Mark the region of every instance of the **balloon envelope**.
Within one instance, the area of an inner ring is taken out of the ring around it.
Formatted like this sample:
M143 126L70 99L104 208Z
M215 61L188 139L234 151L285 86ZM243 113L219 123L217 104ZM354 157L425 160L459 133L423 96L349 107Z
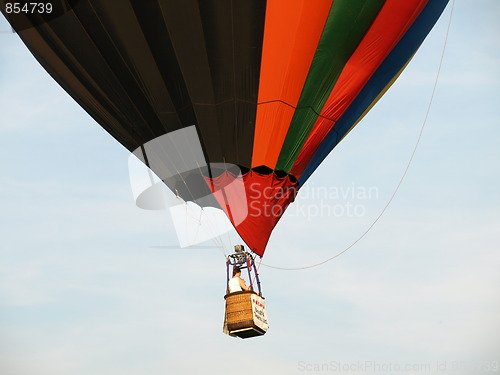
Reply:
M35 57L49 73L94 119L126 148L132 151L163 135L194 125L206 166L171 174L162 181L185 200L195 200L212 193L214 198L209 204L223 209L249 247L258 255L263 255L272 230L299 189L328 154L360 120L400 74L444 10L448 0L187 0L179 1L157 0L82 0L60 2L52 14L4 14ZM186 148L164 147L155 155L143 153L143 162L149 165L149 158L155 158L154 170L160 177L163 167L174 171ZM240 179L245 189L228 189L234 179ZM214 164L236 166L239 171L229 168L211 168ZM232 220L242 212L246 213L244 220Z

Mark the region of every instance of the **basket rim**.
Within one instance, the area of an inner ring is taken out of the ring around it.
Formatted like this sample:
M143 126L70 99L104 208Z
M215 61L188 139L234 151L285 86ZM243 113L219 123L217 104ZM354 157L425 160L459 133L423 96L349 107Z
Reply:
M236 291L238 292L227 293L224 297L224 299L226 299L230 296L238 295L249 294L254 294L259 296L263 299L266 299L263 296L258 294L257 292L253 291Z

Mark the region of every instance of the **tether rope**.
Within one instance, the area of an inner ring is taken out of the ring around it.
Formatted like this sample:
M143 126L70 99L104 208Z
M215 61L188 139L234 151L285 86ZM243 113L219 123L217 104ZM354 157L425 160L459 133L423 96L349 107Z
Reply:
M264 263L260 263L266 267L279 270L301 270L313 268L324 264L338 257L346 252L356 245L370 231L383 215L393 200L404 180L410 167L422 137L432 105L443 62L448 39L452 18L455 0L452 1L452 2L449 20L445 36L443 47L437 72L428 106L417 140L403 174L390 198L379 214L368 228L353 242L343 250L333 256L315 264L299 267L289 267L291 268L269 265Z

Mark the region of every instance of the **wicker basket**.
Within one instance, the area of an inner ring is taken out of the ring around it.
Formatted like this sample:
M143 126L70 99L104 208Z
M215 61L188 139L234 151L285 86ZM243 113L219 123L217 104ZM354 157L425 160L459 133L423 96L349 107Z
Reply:
M229 294L225 296L226 304L225 323L227 326L228 333L243 338L258 336L265 334L266 331L257 325L255 321L252 303L252 295L258 295L254 292L250 291L243 291Z

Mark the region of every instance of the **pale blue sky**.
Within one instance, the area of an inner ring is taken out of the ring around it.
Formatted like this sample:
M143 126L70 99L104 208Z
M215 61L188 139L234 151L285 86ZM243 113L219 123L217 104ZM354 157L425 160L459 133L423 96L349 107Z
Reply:
M408 174L394 201L373 229L349 251L321 267L300 271L284 271L261 266L261 275L271 328L264 337L248 340L234 339L222 333L225 284L225 260L219 249L170 249L153 247L177 243L167 212L142 211L134 205L128 179L128 152L94 122L40 67L2 17L0 21L0 236L0 375L44 375L221 374L225 373L252 374L342 373L478 374L482 371L454 371L455 360L471 365L500 359L500 180L499 175L500 153L500 3L496 0L457 0L438 86L421 143ZM274 231L263 263L283 267L299 267L323 261L346 248L366 230L387 202L405 168L424 118L436 76L451 9L451 3L406 71L358 127L339 145L308 182L311 192L325 187L373 189L372 197L333 200L324 196L304 196L296 201ZM321 205L343 207L349 202L360 207L363 215L323 215L306 218L303 213ZM386 366L384 371L364 367L368 364ZM222 239L228 244L237 239L234 233ZM413 371L402 371L405 365L414 365ZM350 368L339 371L339 362Z

